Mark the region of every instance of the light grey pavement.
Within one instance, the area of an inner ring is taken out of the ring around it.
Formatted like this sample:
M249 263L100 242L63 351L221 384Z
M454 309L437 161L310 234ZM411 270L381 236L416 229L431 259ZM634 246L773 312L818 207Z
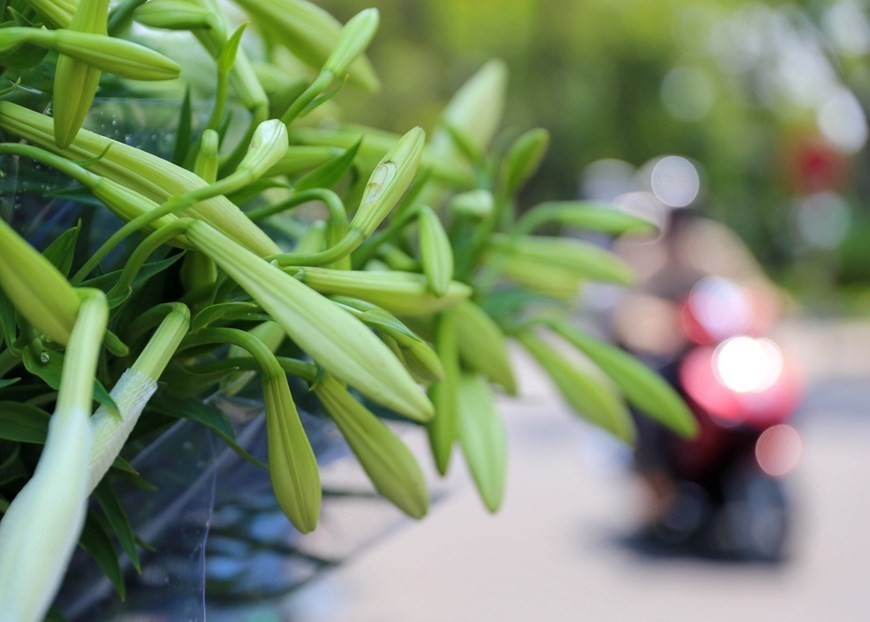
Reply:
M789 481L798 509L792 560L781 568L642 557L619 542L631 530L639 513L640 491L625 469L627 453L570 415L541 376L520 356L523 398L503 405L509 428L510 468L505 505L496 517L483 511L460 459L454 463L444 496L422 523L406 522L332 572L313 581L287 601L280 618L297 622L498 622L599 620L656 621L870 621L870 591L867 578L870 567L870 454L870 385L863 380L870 371L870 325L801 321L781 328L779 340L800 359L808 375L807 401L799 414L804 444L803 461Z

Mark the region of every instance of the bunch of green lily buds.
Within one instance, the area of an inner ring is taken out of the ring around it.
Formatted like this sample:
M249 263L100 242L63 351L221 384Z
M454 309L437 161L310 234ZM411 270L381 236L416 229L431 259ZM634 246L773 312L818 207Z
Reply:
M507 77L503 63L490 61L457 92L428 136L419 126L399 135L367 127L324 122L326 104L346 82L374 90L379 84L365 53L380 21L376 9L365 9L344 24L305 0L236 0L232 10L217 0L123 0L109 8L109 0L9 0L0 4L0 62L4 83L0 98L0 157L6 169L25 160L50 168L79 187L83 213L110 210L125 223L95 241L84 218L38 251L4 219L0 224L0 622L44 619L77 545L94 555L124 597L116 548L139 566L139 547L115 488L138 483L130 451L181 417L211 426L249 461L223 417L203 398L259 388L268 438L268 469L278 505L301 533L317 528L322 492L317 462L294 402L294 391L311 392L340 432L379 494L415 519L425 516L430 500L418 460L381 418L384 413L424 425L438 472L446 474L454 448L462 453L486 508L497 511L505 490L506 437L495 394L517 394L509 341L527 350L577 413L628 443L635 432L626 401L683 435L693 434L693 419L675 393L631 357L573 326L572 305L583 282L631 284L633 275L621 261L600 247L559 232L586 230L610 236L650 229L647 223L606 205L572 201L539 204L518 216L516 194L535 172L548 145L546 131L498 135ZM158 155L85 129L95 96L113 85L159 81L186 84L181 62L153 49L166 31L173 31L173 50L198 45L212 62L214 91L199 117L189 96L179 97L174 153Z

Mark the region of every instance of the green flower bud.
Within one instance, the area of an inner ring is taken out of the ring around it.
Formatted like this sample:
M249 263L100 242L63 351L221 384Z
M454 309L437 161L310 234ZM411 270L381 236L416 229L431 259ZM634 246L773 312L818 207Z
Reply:
M470 301L461 301L451 311L455 318L458 348L461 358L467 367L482 374L491 381L500 385L511 395L516 395L517 389L510 356L505 338L499 326L478 306Z
M136 43L103 35L65 29L57 30L50 30L22 27L11 27L0 30L0 50L10 50L24 43L35 44L71 57L95 68L121 77L138 80L164 80L176 78L180 72L180 66L169 58Z
M416 172L424 146L425 132L417 126L405 134L383 158L374 170L369 179L360 204L349 226L364 238L370 236L386 217L410 185Z
M341 380L355 387L371 399L411 418L424 421L432 416L432 406L399 362L382 342L358 320L311 289L222 235L204 223L194 220L185 235L201 251L209 256L281 326L292 340L321 366Z
M254 19L259 22L266 28L279 34L278 41L303 62L315 69L319 70L332 53L341 36L342 26L337 20L324 10L305 0L236 0L238 4ZM364 56L360 56L349 66L349 80L374 92L379 86L377 78L369 62Z
M190 323L190 312L185 305L177 303L172 305L172 310L159 326L131 368L126 370L111 391L111 397L118 408L116 412L103 406L99 407L90 420L93 438L88 468L88 493L94 490L119 454L136 424L149 399L157 389L157 382L188 330Z
M56 28L65 28L69 27L78 6L77 0L29 0L29 4L35 9L37 13L47 20L50 25Z
M245 156L236 169L236 173L244 171L249 173L253 179L258 179L264 175L281 160L288 150L288 138L286 126L279 119L271 119L259 124L256 129Z
M460 376L459 357L457 346L456 319L453 308L441 313L438 317L435 332L435 348L443 369L443 380L432 385L428 393L435 409L435 415L427 425L428 438L435 463L440 474L445 475L448 469L453 445L457 437L458 414L458 385Z
M216 16L205 8L185 0L150 0L136 9L134 16L139 23L152 28L174 30L181 30L210 29L219 27L216 23Z
M332 52L323 66L323 70L331 73L336 76L340 77L347 72L349 67L366 49L377 31L379 20L379 14L377 9L369 8L362 11L348 21L343 28Z
M424 206L419 212L418 219L420 262L431 289L436 296L442 296L447 292L449 285L453 278L453 254L450 241L437 214L430 208Z
M264 373L262 383L267 426L269 471L274 493L281 509L299 531L307 534L316 528L321 506L320 478L316 459L297 412L285 375L273 376Z
M323 268L306 268L292 270L298 279L315 290L328 295L347 296L367 301L397 315L427 315L440 310L448 308L469 297L472 292L471 288L463 283L452 281L443 296L435 296L430 290L426 278L423 274L392 271L387 272L377 271L335 270Z
M612 204L588 201L556 201L542 203L529 210L516 224L514 232L523 234L528 233L549 222L554 222L561 225L594 231L607 234L616 235L627 233L649 233L655 230L655 226L648 221L618 210Z
M575 412L597 426L611 433L622 440L629 443L633 442L636 434L634 425L630 414L622 401L612 388L591 373L570 362L552 347L537 337L530 330L517 335L517 339L538 363L551 379L565 400Z
M51 418L45 444L33 475L12 501L0 522L0 599L3 619L18 622L37 622L43 619L63 578L85 521L88 493L88 461L92 440L89 418L96 367L108 316L106 297L96 290L89 290L83 297L66 352L55 412Z
M447 105L442 117L443 122L464 138L479 151L484 152L495 134L500 123L506 95L508 74L506 65L501 60L491 60L486 64L459 89ZM448 131L441 129L432 136L431 149L438 154L453 159L458 159L460 155Z
M313 388L327 413L333 420L378 492L411 517L421 519L428 511L429 497L422 471L413 455L394 433L380 420L361 404L334 378L327 376Z
M629 285L635 282L636 278L632 270L625 262L609 252L589 243L574 239L539 236L514 236L494 235L491 242L492 246L500 252L505 253L516 260L544 267L556 267L573 273L579 278Z
M455 195L450 201L449 208L452 212L458 215L467 216L482 220L488 218L492 213L494 209L494 199L490 191L481 189L467 192Z
M83 129L79 132L71 145L65 149L58 149L53 140L52 119L11 102L0 101L0 127L37 145L76 161L91 161L89 169L159 204L163 203L171 196L184 194L207 186L206 182L194 173L154 155ZM276 244L235 205L223 196L217 196L197 203L185 213L201 219L259 255L268 256L281 252ZM126 207L132 209L134 205L130 204Z
M100 69L61 53L58 59L55 75L53 94L54 137L57 145L62 148L69 145L82 125L93 101L101 75ZM108 0L81 0L69 28L81 32L107 36Z
M503 499L507 469L507 440L504 422L496 410L490 387L482 376L464 373L459 380L458 393L458 422L457 433L463 453L479 493L485 505L490 512L497 512Z
M557 320L548 323L550 328L585 355L606 374L611 378L629 402L651 417L659 421L683 437L690 438L697 434L698 428L697 421L679 395L656 373L628 354L609 344L600 341L571 326L566 322Z
M206 129L203 133L194 166L194 172L207 183L212 184L216 181L219 167L219 154L220 140L219 135L216 130L210 129Z
M6 223L0 219L0 287L21 315L38 330L60 344L67 344L76 319L80 304L80 297L71 285L51 262L33 248Z
M524 133L515 141L506 155L500 171L502 185L506 194L512 194L525 184L537 170L549 144L549 132L543 129L535 129Z

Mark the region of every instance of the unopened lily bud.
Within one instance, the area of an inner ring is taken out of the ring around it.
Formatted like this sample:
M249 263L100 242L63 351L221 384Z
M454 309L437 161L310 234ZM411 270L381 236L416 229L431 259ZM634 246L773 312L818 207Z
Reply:
M451 282L443 296L436 296L430 291L427 279L423 274L392 271L375 271L339 270L305 267L293 273L301 281L315 290L328 295L348 296L368 301L396 315L428 315L436 311L450 307L471 296L472 290L468 285L455 281Z
M449 208L454 214L471 217L482 220L490 216L494 208L494 199L490 191L481 189L467 192L455 195L450 201Z
M410 185L416 172L424 146L425 133L421 128L417 127L405 134L383 158L374 170L369 179L360 204L349 226L364 238L370 236L386 217Z
M461 357L467 367L482 374L491 381L501 385L510 395L516 395L517 389L506 340L499 326L478 306L470 301L464 301L457 304L451 311L455 319L458 348Z
M363 10L348 21L343 28L332 52L323 66L323 70L339 77L346 73L352 62L362 55L368 46L377 30L379 23L379 12L374 7Z
M82 125L92 103L97 90L101 74L100 69L61 53L58 59L55 74L53 93L54 135L56 144L62 148L69 145ZM108 0L81 0L69 28L79 32L107 36Z
M77 8L78 4L77 0L29 0L29 4L44 18L55 28L65 28L69 27Z
M413 455L395 434L380 420L361 404L333 377L327 376L315 386L314 391L327 413L333 420L378 492L411 517L421 519L428 511L429 497L422 471Z
M38 330L59 344L67 344L76 319L80 304L80 298L73 287L51 262L33 248L4 221L0 219L0 287L20 314Z
M279 119L271 119L259 124L254 133L246 154L237 167L236 172L246 171L255 179L259 179L281 160L288 150L288 138L286 126Z
M454 263L451 243L437 214L430 208L425 206L419 211L418 222L420 261L423 271L435 296L442 296L446 293L453 276Z
M172 30L182 30L209 29L217 27L215 23L217 18L212 12L192 2L184 0L150 0L137 9L134 15L137 22L152 28Z
M308 533L316 528L321 506L321 492L319 472L316 459L297 412L285 375L276 376L268 375L264 372L262 386L267 427L269 471L273 489L280 508L300 532Z
M176 78L180 72L180 66L165 56L141 45L125 40L87 32L79 32L67 29L51 30L23 27L4 28L0 34L0 49L6 49L24 43L31 43L71 57L98 69L121 77L138 80L164 80Z
M194 172L205 181L210 184L215 182L217 177L219 165L219 154L220 140L218 132L212 129L206 129L203 133L194 166Z
M559 392L575 413L626 442L632 442L635 437L635 428L628 410L613 389L591 373L570 362L554 348L539 338L531 331L525 331L517 336L518 341L532 356L555 384Z
M442 117L443 121L481 152L485 150L493 138L500 123L506 95L508 74L506 65L501 60L491 60L486 64L459 89L447 105ZM449 133L442 129L434 134L431 144L431 149L440 155L458 157L458 152Z
M505 157L500 174L504 190L507 194L511 194L518 190L537 170L549 145L549 132L543 129L535 129L526 132L519 137L513 144Z
M617 283L627 285L634 283L636 278L630 266L613 254L590 243L574 239L539 236L512 236L497 235L492 238L493 248L508 255L513 259L544 267L554 267L574 273L578 278Z
M559 320L547 323L552 330L579 350L613 380L629 402L646 414L662 423L681 436L688 438L694 437L698 430L697 421L685 403L671 386L658 374L628 354L617 348L592 337L575 328L564 321Z
M89 420L95 371L108 316L108 307L104 293L94 290L86 290L67 346L55 411L50 420L45 444L33 475L12 501L0 522L0 621L5 622L40 622L47 611L64 575L84 524L87 506L88 460L92 442Z
M90 419L93 436L93 443L89 458L88 492L92 491L100 482L119 454L149 400L157 388L157 382L189 329L190 313L187 307L180 303L174 303L170 312L158 327L132 366L124 372L111 391L111 396L117 407L117 412L101 405Z
M616 235L627 233L648 233L655 230L655 225L649 221L619 210L611 204L591 201L556 201L542 203L532 208L517 222L515 230L520 233L529 233L543 224L551 222L570 227L585 229L607 234Z
M341 23L323 9L305 0L237 0L237 2L251 17L278 34L277 40L304 63L315 69L319 70L332 53L341 35L342 27ZM372 91L378 90L379 83L370 63L364 56L359 56L350 66L347 71L351 81Z
M293 341L322 367L343 381L353 386L373 400L413 419L424 421L432 416L432 405L385 345L361 322L324 297L200 221L193 221L185 236L201 251L209 256L279 324Z
M71 145L65 149L58 149L54 143L51 118L10 102L0 101L0 127L39 146L76 161L92 161L88 168L95 173L108 178L160 204L175 195L180 195L206 187L207 183L194 173L159 157L84 129L80 130ZM235 205L224 196L216 196L193 205L185 214L204 220L225 234L261 256L268 256L281 252L276 244Z
M471 374L463 374L459 380L458 393L458 420L457 433L461 448L478 491L485 505L490 512L497 512L503 499L507 469L507 439L504 421L496 410L491 390L487 382L482 376Z
M435 414L431 421L427 423L427 432L432 453L437 469L442 476L447 473L453 446L457 436L458 414L458 386L460 374L455 315L452 309L441 313L437 319L434 342L437 354L443 368L443 379L430 387L428 393L435 409Z

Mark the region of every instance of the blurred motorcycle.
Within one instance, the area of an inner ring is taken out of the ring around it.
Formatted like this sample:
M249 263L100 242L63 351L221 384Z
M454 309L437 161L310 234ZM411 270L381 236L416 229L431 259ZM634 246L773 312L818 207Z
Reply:
M681 338L675 354L660 364L660 371L684 397L699 422L700 433L692 440L681 439L640 419L636 466L654 495L654 507L645 534L658 544L724 558L750 560L780 560L785 555L792 510L781 478L797 466L801 451L800 434L788 421L800 402L801 385L795 365L766 334L774 317L765 306L765 294L718 276L706 276L697 281L687 296L670 307Z

